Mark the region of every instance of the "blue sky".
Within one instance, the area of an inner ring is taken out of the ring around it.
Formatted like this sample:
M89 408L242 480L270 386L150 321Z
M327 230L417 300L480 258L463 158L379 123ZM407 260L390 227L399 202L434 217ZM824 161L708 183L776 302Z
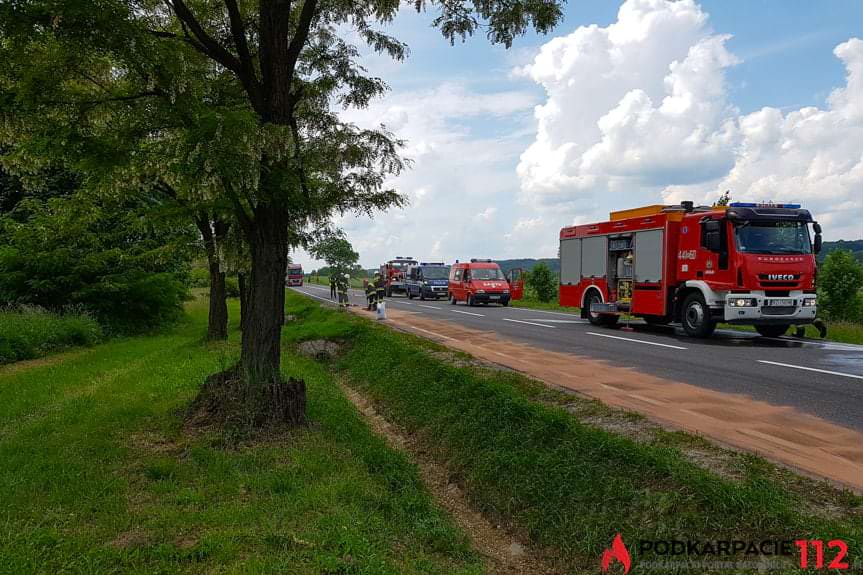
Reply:
M569 3L560 27L547 36L528 33L508 49L491 45L480 35L451 47L431 25L433 14L419 15L406 7L388 30L410 45L411 56L400 64L369 54L364 64L390 84L391 93L368 110L345 112L348 118L362 125L384 122L409 143L405 153L416 160L415 168L392 183L410 198L410 207L369 218L346 217L338 220L361 255L361 263L368 268L396 255L452 260L469 257L546 257L555 255L557 233L562 225L603 218L609 209L687 198L707 200L727 185L739 199L799 200L824 213L826 238L863 238L859 197L863 197L863 156L824 138L825 128L814 136L800 128L805 122L831 126L844 119L834 138L856 143L863 132L863 116L857 118L853 102L859 94L848 87L845 108L828 98L834 90L846 88L846 74L859 59L857 45L849 46L842 61L833 50L853 37L863 38L863 2L851 0L816 2L772 0L703 0L680 9L662 0L629 0L625 5L639 10L637 17L629 16L626 26L634 42L645 19L675 14L679 22L652 38L638 38L646 58L656 51L656 71L628 85L626 62L618 71L625 87L591 80L605 72L589 63L591 51L604 49L607 31L624 27L618 20L621 3L589 0ZM663 99L675 84L694 113L667 110ZM574 57L587 62L573 68L573 83L557 75L558 66ZM675 156L674 135L699 139L698 145ZM556 37L554 65L538 63L537 54ZM293 257L310 268L318 264L299 252ZM681 45L669 57L662 45L677 42ZM550 109L544 120L535 114L537 105ZM607 103L587 113L594 98ZM672 72L673 61L692 64ZM830 212L830 206L841 206L844 216ZM613 125L596 129L603 117ZM545 161L560 152L566 160ZM773 134L772 144L764 142L764 134ZM585 28L596 25L599 35Z

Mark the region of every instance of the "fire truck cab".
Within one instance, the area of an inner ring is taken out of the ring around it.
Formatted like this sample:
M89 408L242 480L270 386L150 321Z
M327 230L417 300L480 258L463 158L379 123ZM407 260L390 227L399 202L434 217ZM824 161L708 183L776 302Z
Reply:
M398 256L380 266L380 271L385 281L385 293L386 297L391 297L394 293L401 292L406 294L405 279L406 281L406 273L411 266L417 265L417 261L410 257L405 257Z
M641 317L653 324L680 322L688 336L710 337L718 322L753 325L762 336L776 337L785 333L789 326L810 323L816 318L815 255L821 247L821 230L808 211L795 204L732 203L728 206L694 207L691 201L675 206L656 205L610 213L610 221L564 228L560 233L560 305L581 308L582 316L599 325L615 324L622 312ZM814 242L810 241L809 224L815 233Z
M302 266L299 264L288 264L287 269L287 273L286 282L288 286L302 286L304 281L304 276Z

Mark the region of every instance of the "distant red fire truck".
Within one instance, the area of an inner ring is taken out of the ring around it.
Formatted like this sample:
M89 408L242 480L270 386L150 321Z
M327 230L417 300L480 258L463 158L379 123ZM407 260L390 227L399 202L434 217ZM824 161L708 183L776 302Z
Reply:
M302 267L300 264L288 264L287 271L287 275L286 282L288 286L303 286L304 280L304 275Z
M816 254L821 248L821 227L806 210L795 204L732 203L728 206L694 207L691 201L674 206L656 205L610 213L610 221L564 228L560 231L560 305L581 308L582 315L597 325L615 324L621 313L628 313L657 324L679 322L689 336L710 337L718 322L753 325L762 336L777 337L785 333L790 325L810 324L816 317ZM814 242L810 238L809 225L814 230Z
M390 297L395 293L399 292L407 294L406 287L406 274L411 266L415 266L419 263L411 257L404 257L398 256L380 266L380 272L385 280L386 284L386 296Z

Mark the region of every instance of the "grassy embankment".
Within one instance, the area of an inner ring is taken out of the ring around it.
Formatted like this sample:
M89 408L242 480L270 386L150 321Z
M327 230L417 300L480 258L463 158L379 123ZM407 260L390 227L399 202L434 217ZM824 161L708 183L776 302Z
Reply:
M116 340L48 365L0 372L0 573L207 573L477 573L481 569L463 534L434 505L409 461L371 433L324 366L285 350L285 375L304 378L309 387L310 428L253 441L226 433L184 430L179 410L188 404L205 376L229 364L237 354L237 333L227 345L207 346L200 342L206 327L206 302L191 302L188 321L166 334ZM293 337L307 329L299 325Z
M25 307L0 309L0 365L41 357L50 353L80 346L92 346L103 338L103 332L98 322L89 315L77 313L55 314L39 308Z
M520 375L440 359L448 352L429 342L324 307L295 294L288 295L288 313L297 316L299 325L288 333L290 339L329 337L349 342L350 350L336 366L348 383L368 396L386 416L417 438L425 452L446 465L477 507L527 536L573 568L595 570L599 555L618 531L630 542L642 539L843 539L850 544L852 559L863 554L863 498L799 478L753 455L719 450L690 435L657 431L638 441L593 426L596 417L611 417L615 425L626 430L638 417L611 411L598 403L555 392Z

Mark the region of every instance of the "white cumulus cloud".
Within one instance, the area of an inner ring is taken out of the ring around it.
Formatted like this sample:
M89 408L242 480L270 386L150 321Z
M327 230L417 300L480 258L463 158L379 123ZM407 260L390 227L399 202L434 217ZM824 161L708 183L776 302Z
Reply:
M610 207L633 206L661 199L711 201L727 188L737 200L801 201L811 208L827 229L828 237L860 238L863 189L863 42L855 38L836 47L835 54L847 66L847 85L833 91L823 108L808 107L786 113L771 107L743 116L729 100L725 72L740 60L725 47L730 36L712 31L708 16L694 0L627 0L621 7L616 21L605 27L585 26L545 44L531 63L517 70L545 88L547 102L535 108L536 139L521 155L517 170L520 181L520 199L525 205L580 221L603 218Z

